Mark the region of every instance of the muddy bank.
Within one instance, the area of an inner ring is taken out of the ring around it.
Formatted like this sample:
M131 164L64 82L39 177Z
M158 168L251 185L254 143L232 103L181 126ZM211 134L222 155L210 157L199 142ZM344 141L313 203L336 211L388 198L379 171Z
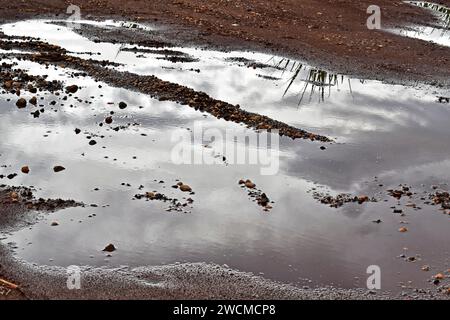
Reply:
M382 24L384 28L401 27L411 24L436 25L436 21L430 12L409 5L401 1L378 0L367 2L346 0L324 5L322 1L314 0L304 1L300 4L293 0L280 1L275 5L270 1L253 2L249 1L234 2L189 0L168 2L164 1L135 1L131 3L108 0L98 1L71 1L53 0L3 4L2 17L5 21L13 19L34 18L39 15L64 18L67 7L71 2L80 6L83 17L124 17L135 20L162 24L173 39L196 44L208 44L223 48L240 47L262 49L291 55L339 72L356 76L382 80L407 82L422 81L433 84L447 85L450 77L450 48L381 31L372 31L367 29L366 22L368 15L366 11L369 5L380 5L382 12ZM434 1L449 6L449 1Z

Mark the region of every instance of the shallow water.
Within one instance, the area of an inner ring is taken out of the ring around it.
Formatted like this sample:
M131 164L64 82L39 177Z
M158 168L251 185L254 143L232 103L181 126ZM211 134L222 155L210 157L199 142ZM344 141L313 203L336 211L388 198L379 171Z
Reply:
M404 1L408 4L429 10L435 15L438 21L437 25L433 27L429 26L424 26L414 25L406 27L402 29L396 30L391 30L391 32L397 33L404 36L418 39L426 41L435 43L442 46L450 46L450 33L449 29L450 25L450 9L444 6L430 2L416 1Z
M7 236L3 243L15 242L17 256L28 261L48 265L140 266L185 262L213 262L263 275L270 279L310 286L332 284L346 288L365 287L368 265L380 265L382 272L382 289L396 291L401 290L401 284L419 287L427 286L431 275L449 269L449 216L443 214L435 207L426 205L419 211L404 208L406 216L391 213L398 202L387 196L386 190L405 182L419 193L431 191L431 185L438 184L445 190L450 177L450 126L450 104L438 102L438 96L449 96L448 92L430 87L407 87L351 78L322 71L297 61L253 52L221 52L188 48L172 48L199 60L191 63L174 63L156 58L163 56L148 53L123 51L123 46L107 43L95 43L66 28L41 21L26 21L0 27L5 34L34 36L67 49L77 56L121 63L118 69L141 74L149 74L205 92L215 98L240 105L243 109L263 114L312 132L332 137L337 142L320 151L321 143L280 138L279 172L272 176L263 176L258 165L235 165L222 162L214 165L175 165L170 157L174 147L173 135L199 127L218 129L222 134L231 129L237 135L250 134L246 128L171 102L161 102L135 92L111 87L88 77L72 76L71 71L52 67L48 69L31 62L17 61L18 67L29 70L33 74L49 74L49 79L62 79L69 85L75 83L83 88L64 102L61 96L44 95L45 113L35 120L28 109L20 110L15 107L16 96L3 94L0 99L0 166L0 174L19 172L22 165L30 165L30 175L19 174L14 180L0 180L4 183L37 187L37 197L70 198L99 206L68 209L45 216L35 225ZM380 197L380 202L332 209L314 200L310 192L312 188L333 193L346 192ZM155 190L179 199L190 197L195 201L186 213L168 212L166 203L131 199L136 194ZM269 214L250 199L237 183L241 178L250 178L275 202ZM200 153L207 146L221 156L220 144L206 139L194 143L194 153ZM115 113L113 126L123 125L128 128L115 132L108 126L98 126L112 109ZM179 180L191 185L196 195L187 195L170 187ZM254 68L229 58L246 58L272 67ZM111 242L119 249L109 257L100 250ZM404 253L408 256L421 255L421 261L407 262L397 256ZM56 165L62 165L68 169L56 175L51 169ZM91 147L85 133L89 133L99 143ZM126 101L129 107L122 111L116 106L119 101ZM397 231L406 222L410 231L404 234ZM432 266L432 273L420 271L424 264ZM48 105L53 99L59 102L55 107ZM80 128L83 134L75 135L74 128ZM51 227L51 221L59 221L59 226ZM381 224L372 223L378 219L384 220ZM92 56L86 52L100 52Z

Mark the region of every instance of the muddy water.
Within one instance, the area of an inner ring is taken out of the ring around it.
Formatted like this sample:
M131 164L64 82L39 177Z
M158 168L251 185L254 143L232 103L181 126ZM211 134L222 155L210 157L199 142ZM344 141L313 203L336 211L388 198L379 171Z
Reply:
M169 264L180 262L212 262L263 275L268 278L307 286L334 285L347 288L365 287L367 266L378 265L382 271L382 289L396 292L408 287L433 287L429 282L432 275L449 269L449 218L434 206L422 205L422 211L406 207L408 200L397 201L387 195L387 190L404 183L420 194L433 191L433 184L445 190L450 177L450 126L450 104L439 102L438 97L450 94L434 87L404 87L335 75L292 60L251 52L221 52L183 48L170 48L192 58L190 63L175 63L162 59L165 55L123 50L135 47L89 41L66 28L41 21L26 21L1 27L6 34L33 36L68 49L76 56L122 63L116 68L140 74L152 74L163 79L185 85L241 107L335 139L334 143L321 150L322 143L280 138L279 172L270 176L263 176L258 165L234 165L223 161L213 165L176 165L171 158L175 143L171 138L181 132L192 132L196 127L213 128L225 134L228 129L239 135L249 134L246 128L171 102L161 102L135 92L110 86L59 68L42 66L31 62L17 61L19 67L33 74L49 74L49 80L56 79L81 86L80 90L66 101L50 94L41 94L46 111L37 118L31 117L29 109L16 109L14 95L2 95L0 99L0 166L0 175L19 171L24 164L30 167L31 173L0 182L37 187L37 197L72 198L93 206L69 209L45 216L34 226L5 236L4 243L15 243L17 256L28 261L46 265L140 266ZM375 196L380 201L362 205L350 204L338 209L330 208L311 197L313 189L334 194L345 192ZM195 201L182 212L167 212L168 203L132 199L134 195L154 190L180 200L190 197ZM240 178L249 178L274 201L272 210L266 213L237 185ZM210 158L221 154L220 144L206 139L194 141L193 152L199 153L206 149L214 151ZM180 180L190 185L196 194L189 195L171 187ZM109 256L101 250L111 242L119 249ZM98 125L114 110L113 125ZM67 169L56 175L51 169L56 165L62 165ZM393 213L393 206L404 209L404 216ZM119 100L129 104L123 111L118 108ZM401 226L408 226L408 233L397 232ZM402 256L416 258L416 262L407 262ZM423 265L431 266L431 272L421 271ZM103 22L104 28L121 27ZM89 139L96 139L97 145L89 146ZM119 125L125 127L117 132L111 128ZM78 136L74 132L75 127L83 130ZM50 226L56 220L59 226Z

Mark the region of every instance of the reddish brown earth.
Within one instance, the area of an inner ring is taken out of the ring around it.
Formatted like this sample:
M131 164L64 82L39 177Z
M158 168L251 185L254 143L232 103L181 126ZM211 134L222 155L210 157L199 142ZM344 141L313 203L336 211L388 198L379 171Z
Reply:
M361 1L349 0L283 0L279 1L259 0L172 0L136 0L132 1L94 0L87 1L73 0L0 1L1 9L0 19L7 20L43 16L66 16L66 8L71 3L79 5L83 17L120 16L141 21L160 21L168 25L188 27L195 41L223 45L236 44L273 51L280 51L286 54L305 59L338 72L386 80L419 80L434 83L448 84L450 77L450 49L422 41L409 39L379 31L370 31L366 27L368 5L376 4L382 8L382 27L402 26L412 23L430 24L435 19L424 10L408 5L399 0L365 0ZM436 0L436 2L449 6L450 0Z

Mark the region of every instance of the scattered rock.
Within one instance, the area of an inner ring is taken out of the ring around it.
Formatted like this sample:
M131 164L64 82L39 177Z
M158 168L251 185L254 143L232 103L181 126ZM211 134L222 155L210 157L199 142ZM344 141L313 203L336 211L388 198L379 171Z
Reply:
M257 185L250 180L246 180L245 183L245 187L246 187L250 189L254 189L256 186Z
M408 232L408 229L405 227L401 227L401 229L400 227L398 231L402 233Z
M128 105L124 102L120 102L119 104L119 108L121 109L125 109L127 106Z
M12 173L14 174L9 174L8 173L7 178L11 180L15 178L17 175L16 173Z
M55 173L57 173L65 170L66 169L62 166L55 166L53 169Z
M116 249L114 245L113 244L109 244L102 250L105 252L112 252L116 251Z
M78 91L79 87L76 85L71 85L66 87L66 91L69 93L76 93Z
M445 275L441 273L439 273L435 275L434 278L434 279L438 280L442 280L445 279Z
M378 202L375 198L364 195L362 196L354 196L350 194L346 194L344 193L333 196L328 193L322 193L314 190L313 194L313 198L319 201L323 204L326 204L333 208L338 208L342 207L345 203L355 203L362 204L368 202Z
M21 168L21 172L25 174L27 174L31 171L30 170L28 166L24 166Z
M24 98L21 98L16 102L16 106L21 109L21 108L25 108L27 104L27 102Z
M34 95L29 101L29 103L35 106L37 105L37 99Z
M188 185L185 184L181 184L179 187L181 191L186 192L192 192L192 188Z

